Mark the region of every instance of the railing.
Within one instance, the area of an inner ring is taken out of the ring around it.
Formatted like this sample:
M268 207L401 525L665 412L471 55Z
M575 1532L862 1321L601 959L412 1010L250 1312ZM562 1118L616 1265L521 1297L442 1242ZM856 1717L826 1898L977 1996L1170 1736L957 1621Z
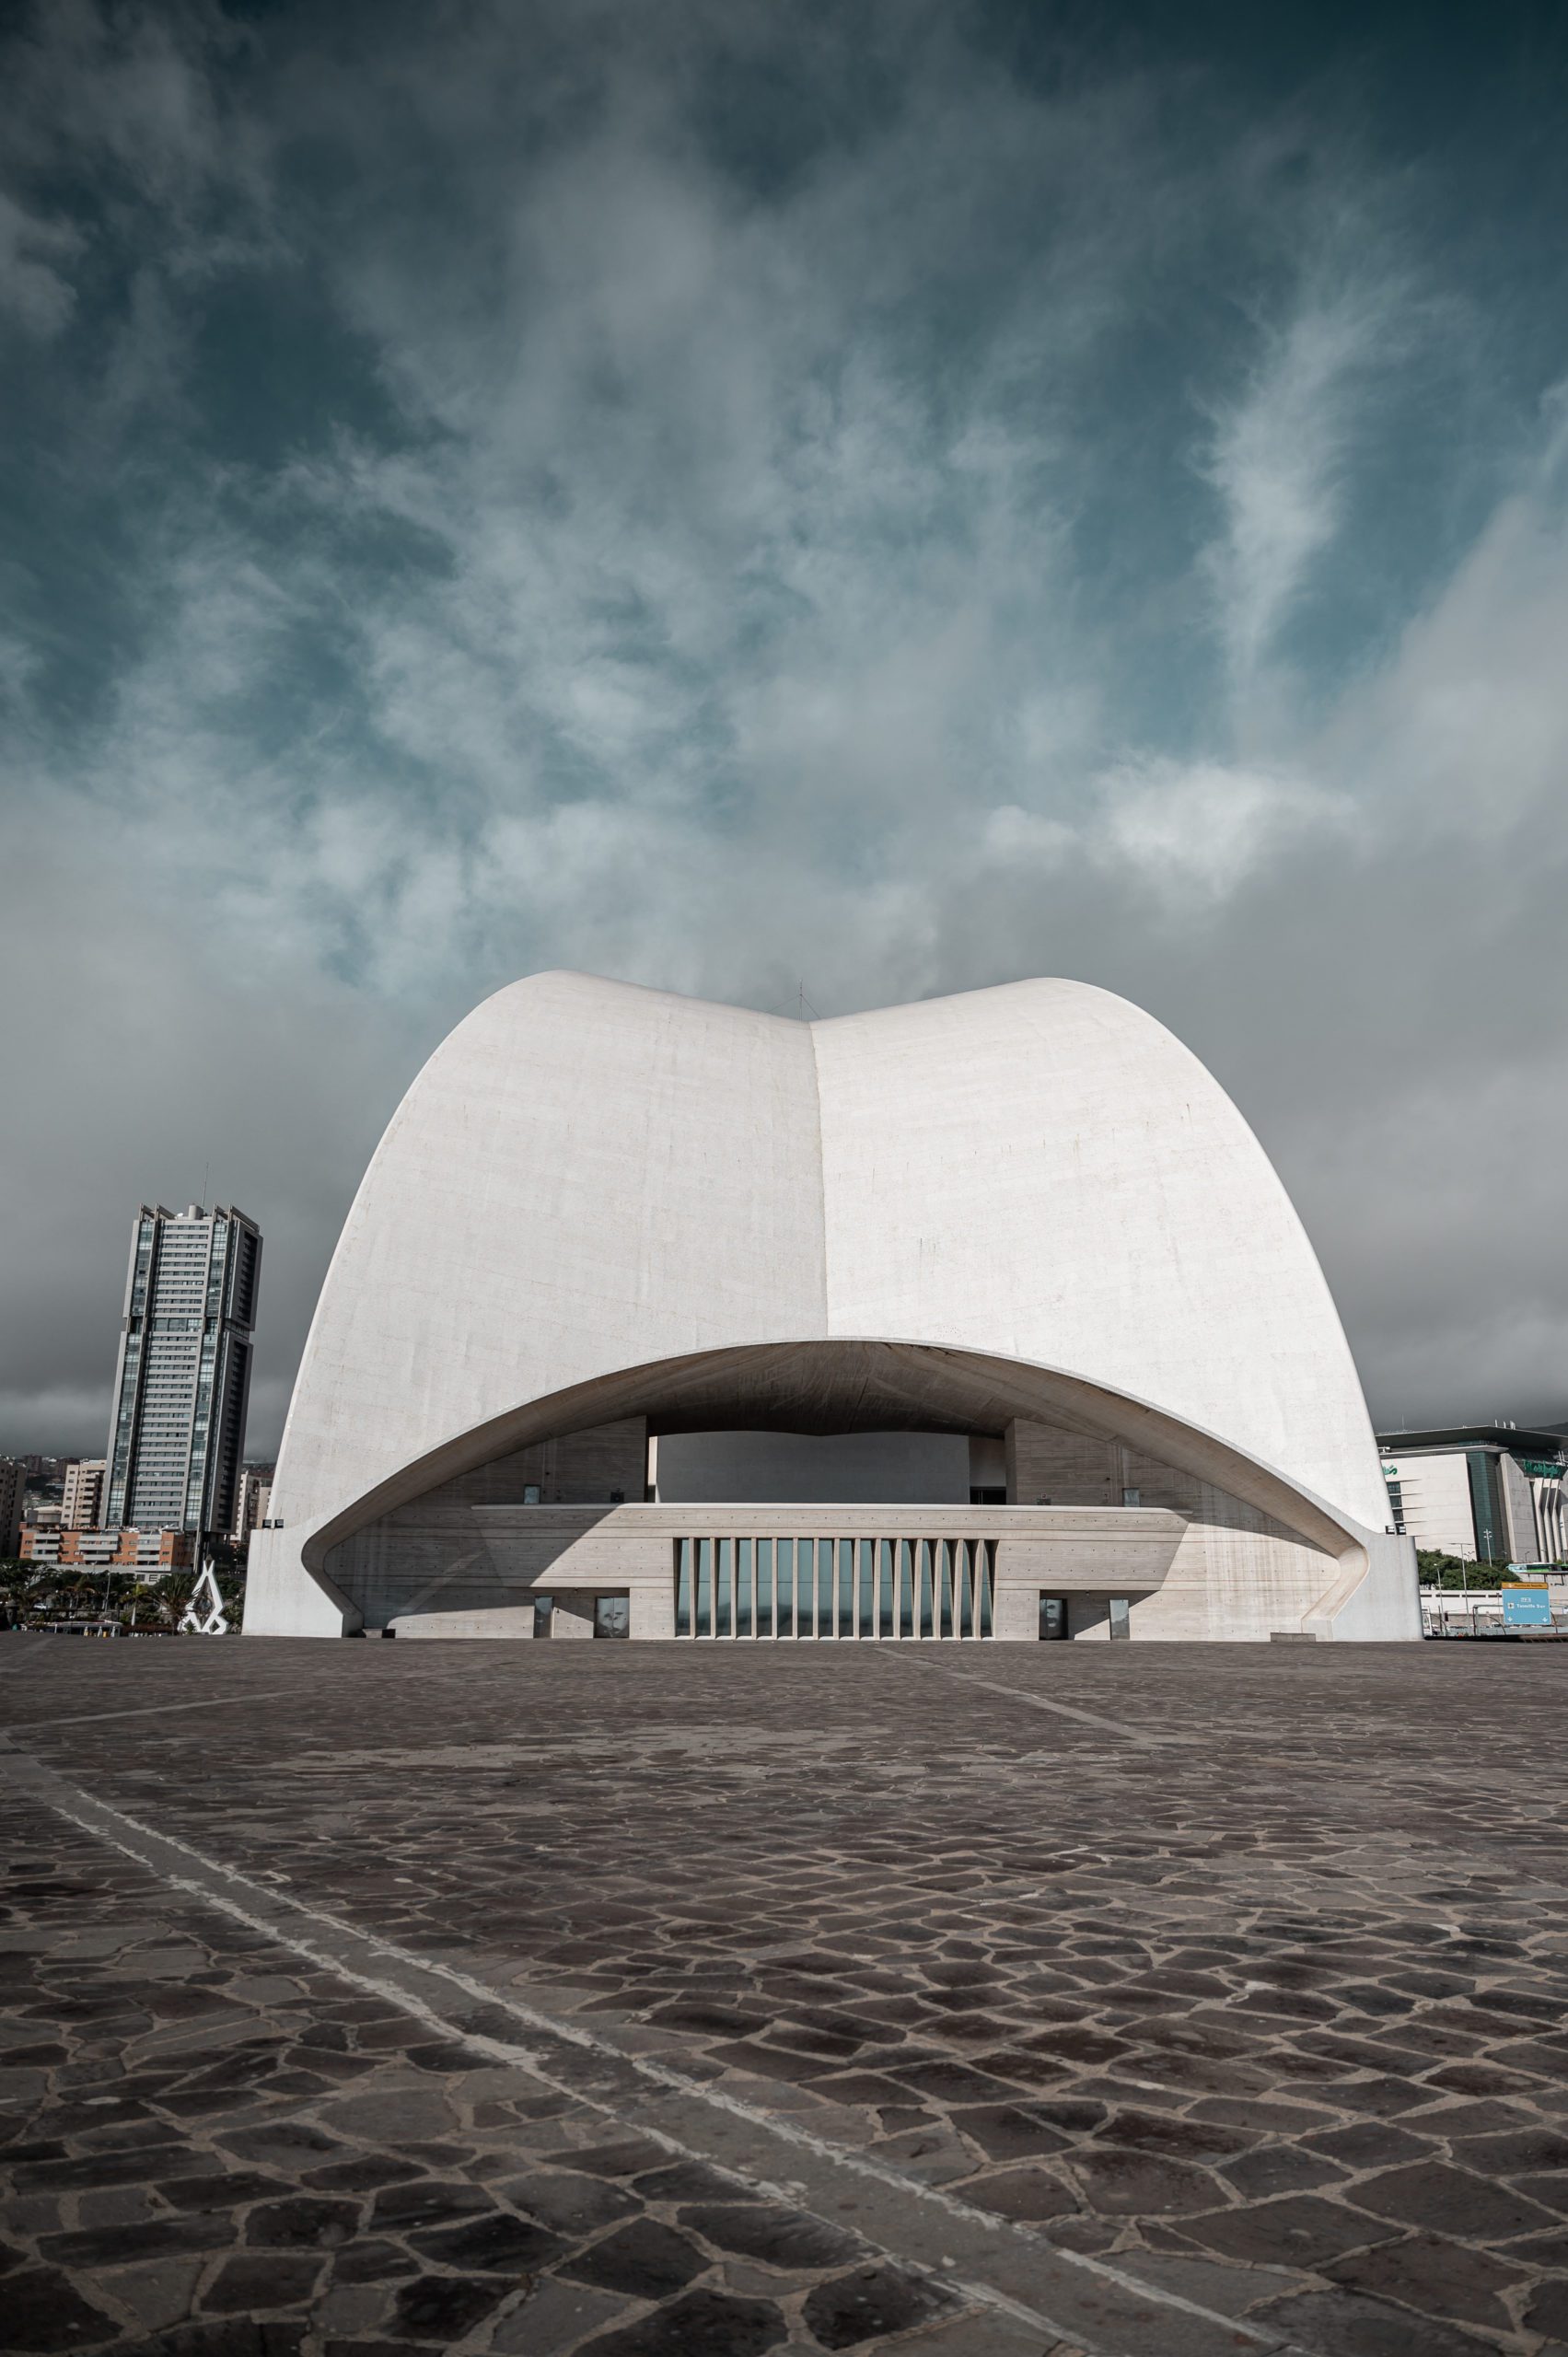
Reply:
M1539 1605L1539 1586L1490 1587L1442 1590L1424 1585L1419 1590L1424 1632L1429 1635L1480 1635L1529 1633L1568 1633L1568 1584L1551 1581Z

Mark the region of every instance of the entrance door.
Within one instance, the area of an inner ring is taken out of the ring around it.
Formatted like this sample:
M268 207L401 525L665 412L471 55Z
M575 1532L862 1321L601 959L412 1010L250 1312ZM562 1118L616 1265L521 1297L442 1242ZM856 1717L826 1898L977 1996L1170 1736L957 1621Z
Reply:
M630 1631L629 1596L610 1595L596 1596L594 1610L594 1638L628 1639Z
M1041 1641L1066 1640L1068 1633L1066 1598L1040 1592L1039 1598L1039 1636Z
M534 1600L533 1636L536 1641L549 1638L552 1632L552 1622L553 1612L553 1596L536 1594Z

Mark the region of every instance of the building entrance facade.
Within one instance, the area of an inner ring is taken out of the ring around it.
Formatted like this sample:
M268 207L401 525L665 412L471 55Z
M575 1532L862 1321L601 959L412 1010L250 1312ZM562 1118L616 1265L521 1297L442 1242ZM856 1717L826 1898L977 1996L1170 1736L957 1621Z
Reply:
M506 1451L373 1517L328 1550L322 1569L367 1629L410 1637L673 1640L681 1643L1133 1641L1174 1628L1195 1636L1216 1632L1214 1590L1225 1582L1224 1628L1266 1635L1319 1591L1332 1561L1233 1497L1124 1443L1015 1417L999 1433L907 1426L801 1434L758 1423L657 1431L640 1414ZM1242 1562L1271 1570L1243 1614Z
M995 1540L983 1538L822 1536L717 1537L692 1535L676 1540L674 1635L679 1638L786 1641L839 1639L985 1640L994 1633Z

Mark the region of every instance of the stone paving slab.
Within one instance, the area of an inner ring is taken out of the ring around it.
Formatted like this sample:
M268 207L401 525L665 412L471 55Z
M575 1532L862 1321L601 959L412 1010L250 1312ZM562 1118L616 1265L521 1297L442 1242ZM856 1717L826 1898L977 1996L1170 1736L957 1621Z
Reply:
M423 2339L467 2348L1023 2351L1288 2347L1351 2357L1561 2357L1568 2348L1568 1838L1558 1759L1566 1665L1551 1648L865 1648L386 1646L234 1642L117 1647L17 1640L0 1666L31 1854L0 1939L43 1976L0 2082L21 2141L126 2177L65 2189L53 2224L29 2223L50 2186L18 2186L26 2298L47 2269L110 2323L16 2346L369 2351ZM485 2097L504 2117L432 2113L470 2073L424 2060L406 2014L345 2020L364 1996L263 1928L237 1974L220 1910L69 1819L20 1780L30 1755L91 1800L176 1839L305 1923L336 1923L438 1975L478 2053L485 2036L591 2040L581 2084ZM704 2201L653 2168L594 2180L632 2206L581 2231L558 2205L593 2173L560 2157L609 2132L598 2100L635 2137L670 2133L732 2189ZM191 2070L239 2095L246 2130L286 2118L412 2176L354 2196L307 2182L332 2161L225 2142L191 2107ZM118 2048L146 2134L192 2139L191 2166L148 2190L72 2092L78 2038ZM324 2257L249 2259L252 2212L304 2197L361 2202ZM375 2200L430 2177L482 2189L493 2245L441 2243ZM166 2315L127 2310L120 2283L157 2270ZM77 2239L112 2225L150 2238L113 2262ZM796 2140L798 2208L778 2199L777 2140ZM564 2246L488 2261L525 2227ZM933 2215L970 2237L960 2255L930 2247ZM859 2238L837 2265L809 2235L846 2228ZM732 2244L764 2212L772 2257ZM143 2087L172 2039L184 2073ZM575 2104L537 2129L528 2103ZM244 2079L263 2035L273 2061Z
M11 2350L160 2350L177 2357L321 2351L343 2357L413 2345L642 2357L649 2351L846 2348L958 2357L966 2350L1037 2351L1040 2339L925 2270L900 2268L855 2232L799 2212L646 2130L622 2133L603 2109L460 2040L435 2041L426 2024L166 1884L25 1795L0 1806L9 1875L3 1945L7 2042L0 2083L8 2116L0 2343Z

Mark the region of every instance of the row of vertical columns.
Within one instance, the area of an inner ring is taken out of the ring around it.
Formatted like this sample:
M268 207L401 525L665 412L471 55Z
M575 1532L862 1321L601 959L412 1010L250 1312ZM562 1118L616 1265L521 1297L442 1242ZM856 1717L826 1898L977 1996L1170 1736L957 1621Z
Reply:
M773 1538L693 1536L675 1541L675 1632L678 1637L753 1640L858 1638L961 1640L992 1636L995 1542L987 1539L858 1537Z

